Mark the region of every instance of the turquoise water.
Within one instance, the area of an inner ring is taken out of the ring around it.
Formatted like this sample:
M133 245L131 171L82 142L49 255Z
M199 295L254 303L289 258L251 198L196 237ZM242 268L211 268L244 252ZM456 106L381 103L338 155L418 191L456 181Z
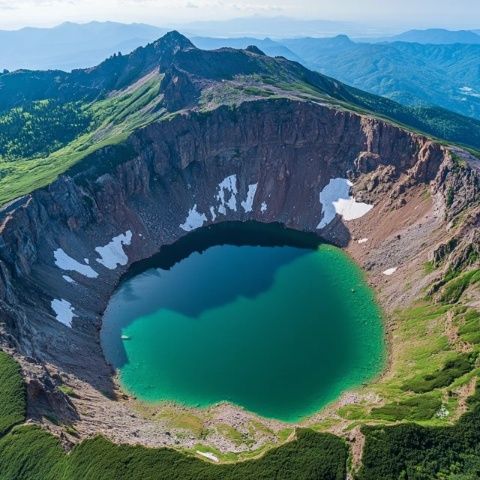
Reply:
M348 389L361 384L379 373L383 365L384 341L381 313L358 267L339 249L322 244L314 249L286 245L275 246L268 240L269 246L239 245L208 246L204 252L190 252L186 258L160 262L170 268L149 268L124 281L112 298L105 314L101 338L106 358L117 368L123 388L141 400L149 402L173 401L184 405L206 407L222 401L231 402L263 416L288 421L296 421L317 411ZM214 229L210 241L216 242Z

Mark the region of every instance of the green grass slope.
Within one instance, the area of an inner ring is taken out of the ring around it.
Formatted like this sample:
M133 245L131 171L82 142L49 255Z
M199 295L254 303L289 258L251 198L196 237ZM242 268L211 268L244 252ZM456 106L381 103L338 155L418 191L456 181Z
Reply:
M25 417L26 407L26 401L25 390L19 366L11 357L0 350L0 436L6 432L10 428L14 425L23 421Z
M120 143L128 137L133 131L158 119L165 112L159 108L161 75L154 75L145 82L114 94L105 99L88 103L75 102L78 112L73 116L65 115L64 119L71 119L64 133L54 126L55 119L50 115L50 109L32 110L38 113L34 123L30 118L23 115L16 120L17 129L5 126L7 122L2 125L2 120L12 116L11 111L0 117L0 205L50 183L71 166L95 151L105 146ZM8 153L2 156L2 150ZM20 111L19 106L13 110ZM30 155L23 155L27 151Z

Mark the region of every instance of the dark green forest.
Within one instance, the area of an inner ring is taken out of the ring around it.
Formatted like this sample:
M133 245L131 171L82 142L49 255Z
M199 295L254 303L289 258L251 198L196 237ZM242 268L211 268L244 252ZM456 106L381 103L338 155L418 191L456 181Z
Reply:
M31 102L19 107L14 108L0 115L0 159L11 161L21 158L35 158L41 156L46 156L72 141L80 134L87 130L92 120L91 115L84 110L80 102L61 103L55 100L51 99Z
M363 464L357 480L428 480L433 479L472 480L480 478L480 390L477 385L477 392L469 401L470 411L463 416L454 427L431 427L427 428L414 424L403 424L391 427L373 426L365 426L362 430L366 438L366 442L362 460Z

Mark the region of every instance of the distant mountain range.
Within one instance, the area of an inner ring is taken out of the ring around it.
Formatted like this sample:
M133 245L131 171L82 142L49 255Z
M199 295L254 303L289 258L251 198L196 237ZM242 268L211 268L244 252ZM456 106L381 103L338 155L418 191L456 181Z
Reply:
M394 36L378 39L376 41L394 42L399 41L412 43L429 44L454 44L458 43L465 44L480 44L480 30L476 31L461 30L457 31L453 31L445 29L427 29L425 30L411 30Z
M112 22L92 22L85 24L78 24L67 22L53 28L33 28L29 27L14 31L0 31L0 68L6 68L12 70L23 68L34 69L55 69L68 70L93 66L99 63L105 58L119 51L123 53L129 53L139 46L152 41L166 33L165 29L143 24L124 24Z
M425 105L437 105L460 114L480 119L480 31L453 31L438 29L409 31L397 36L367 41L354 41L346 35L327 38L317 38L313 36L340 28L341 24L315 21L288 24L281 17L271 20L270 30L288 36L301 26L304 32L310 32L311 37L278 39L260 38L248 35L238 36L244 29L255 33L266 20L259 21L199 22L187 26L189 36L198 47L205 49L215 49L223 47L244 48L253 44L270 56L282 56L368 92L387 97L408 106ZM0 68L12 70L21 68L70 70L95 65L105 58L120 51L126 54L164 34L165 29L143 24L122 24L111 22L92 22L87 24L65 23L52 29L26 28L15 31L0 31ZM218 33L221 23L226 30L231 29L229 38L214 38L195 34L209 29Z
M355 43L345 36L340 36L332 39L303 39L285 40L281 43L300 58L307 67L336 78L346 83L366 91L387 97L406 105L429 104L438 105L463 115L480 118L480 44L459 44L439 45L398 42L374 44L368 43Z

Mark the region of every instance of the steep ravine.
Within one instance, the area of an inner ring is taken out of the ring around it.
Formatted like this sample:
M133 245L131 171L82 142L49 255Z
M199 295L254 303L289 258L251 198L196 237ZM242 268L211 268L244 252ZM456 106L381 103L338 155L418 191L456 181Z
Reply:
M440 239L443 233L444 205L436 180L440 167L451 161L449 150L422 137L375 119L313 103L281 99L246 102L235 108L221 107L209 113L185 113L136 131L124 145L107 147L81 161L52 184L6 206L0 213L0 343L20 360L27 380L31 418L51 412L62 422L76 420L81 436L101 431L116 440L154 445L175 444L175 440L131 411L128 401L110 401L117 393L110 368L103 359L98 336L103 311L119 280L132 263L153 256L162 245L174 242L192 228L226 220L278 222L292 228L318 233L324 239L346 249L367 268L375 285L387 266L381 263L392 247L388 243L418 218L403 218L405 206L426 188L432 191L433 204L432 229ZM364 218L349 223L337 215L324 229L317 229L324 213L319 195L333 178L351 179L356 199L375 206ZM388 218L389 229L371 250L361 252L355 241L365 225L370 227ZM425 244L411 240L406 250L399 249L404 264L417 257ZM75 386L79 399L66 396L55 387L62 383ZM395 297L404 288L398 282L386 287L387 294L380 298ZM52 308L54 300L61 303L57 319ZM72 317L71 328L57 320ZM194 445L194 439L185 439L185 445ZM244 416L248 413L234 411L232 415Z

